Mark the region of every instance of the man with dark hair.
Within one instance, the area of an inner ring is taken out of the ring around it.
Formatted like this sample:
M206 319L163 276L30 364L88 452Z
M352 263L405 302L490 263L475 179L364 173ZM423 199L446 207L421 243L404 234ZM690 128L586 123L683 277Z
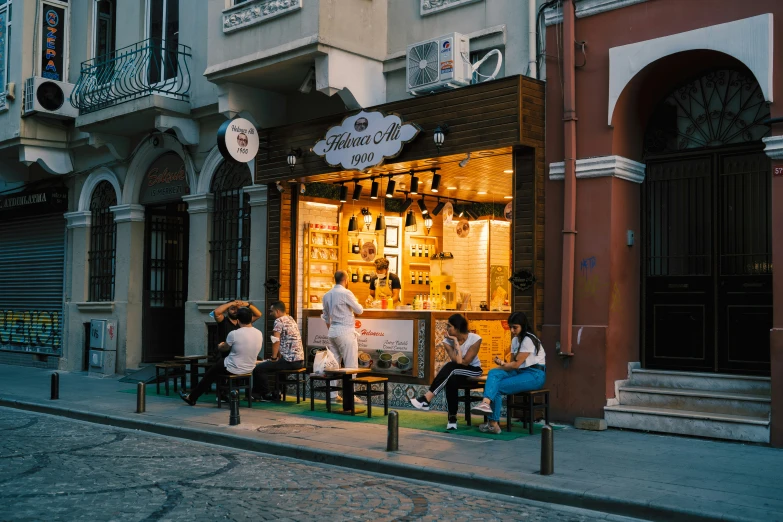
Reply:
M211 314L217 323L218 327L218 343L225 342L229 333L240 328L240 324L237 318L237 313L240 307L247 307L252 313L252 318L251 322L255 322L257 319L261 318L262 314L251 302L239 300L231 300L216 308Z
M374 260L376 276L371 279L369 288L370 292L367 302L370 303L375 299L391 298L394 308L400 301L401 281L397 275L389 272L389 261L385 258L377 258Z
M237 319L240 325L238 329L230 332L225 342L221 342L217 348L222 352L229 352L225 357L218 360L205 374L189 395L182 390L179 395L187 404L194 406L198 398L210 389L212 384L220 377L232 374L238 375L251 373L254 369L257 357L263 346L263 336L261 332L252 326L254 314L248 307L242 307L237 310Z
M275 320L271 337L272 344L272 355L270 359L257 364L254 371L253 400L266 401L276 399L269 388L268 379L268 374L280 370L298 369L304 367L304 351L299 328L296 321L286 313L286 305L280 300L271 305L269 312Z

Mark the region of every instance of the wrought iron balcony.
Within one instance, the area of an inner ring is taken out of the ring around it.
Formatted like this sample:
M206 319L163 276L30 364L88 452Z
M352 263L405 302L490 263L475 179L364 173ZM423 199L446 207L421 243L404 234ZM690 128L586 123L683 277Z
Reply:
M112 53L83 62L79 79L71 95L70 102L82 115L146 96L157 94L181 100L188 100L191 83L189 67L191 58L191 50L189 46L164 42L159 39L149 39L117 50Z

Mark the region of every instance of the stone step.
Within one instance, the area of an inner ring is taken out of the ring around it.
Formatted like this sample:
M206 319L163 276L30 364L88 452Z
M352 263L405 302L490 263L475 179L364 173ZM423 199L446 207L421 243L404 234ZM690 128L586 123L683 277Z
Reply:
M635 386L697 390L708 390L713 392L740 393L770 396L770 377L751 376L709 373L685 372L676 371L656 370L633 368L631 372L630 384Z
M717 413L712 413L651 407L618 405L604 407L605 418L609 427L683 435L688 435L749 442L769 443L769 421L755 417Z
M650 387L645 387L630 385L619 386L619 404L625 406L641 406L676 410L695 411L707 413L720 413L769 419L771 400L770 396L739 393L718 392L703 390Z

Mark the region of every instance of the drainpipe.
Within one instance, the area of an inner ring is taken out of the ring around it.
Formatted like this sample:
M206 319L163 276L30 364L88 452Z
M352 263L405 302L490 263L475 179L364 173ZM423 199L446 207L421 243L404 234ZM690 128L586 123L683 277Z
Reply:
M575 176L576 146L575 73L575 29L575 16L573 0L565 0L562 7L563 19L563 67L562 71L564 87L564 155L565 177L564 200L563 251L561 304L560 355L567 356L573 355L572 346L572 335L575 253L575 242L576 180Z
M528 15L529 31L528 52L529 56L528 77L533 78L537 78L536 36L537 32L536 0L528 0Z

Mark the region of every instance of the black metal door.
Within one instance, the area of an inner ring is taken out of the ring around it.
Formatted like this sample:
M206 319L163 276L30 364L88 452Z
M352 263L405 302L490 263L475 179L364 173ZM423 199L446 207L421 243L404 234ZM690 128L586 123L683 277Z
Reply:
M182 203L172 203L163 206L145 207L145 259L144 280L143 345L142 356L144 362L157 362L170 359L176 355L184 355L185 305L187 299L189 219L186 205Z
M644 279L644 366L651 368L738 373L769 374L769 333L772 323L771 213L770 164L765 154L757 150L705 152L648 160L646 180L643 189L643 229L645 240Z

